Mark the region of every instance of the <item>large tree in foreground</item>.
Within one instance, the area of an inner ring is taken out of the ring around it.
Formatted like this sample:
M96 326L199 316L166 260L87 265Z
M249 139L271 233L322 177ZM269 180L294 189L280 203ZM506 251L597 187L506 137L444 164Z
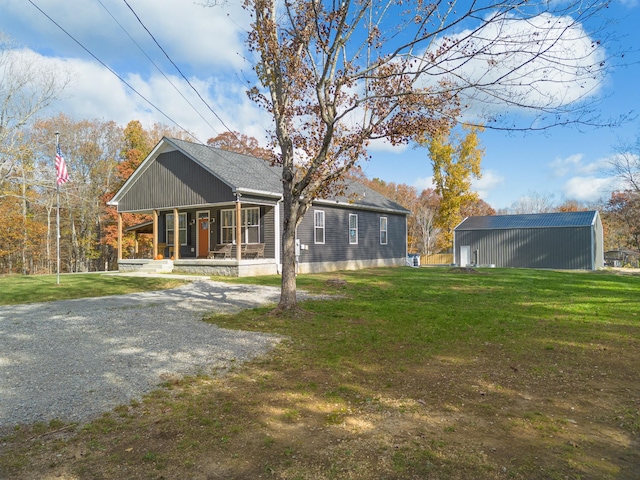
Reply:
M279 309L296 307L294 231L314 199L341 190L343 174L364 157L371 142L382 141L395 145L433 136L460 122L514 130L539 129L576 122L591 124L594 120L587 99L598 90L603 74L605 55L599 38L592 38L586 28L607 2L575 1L558 2L521 0L472 2L446 2L355 0L245 0L244 4L252 19L248 40L258 80L249 95L270 113L273 121L272 140L282 172L284 214L282 291Z

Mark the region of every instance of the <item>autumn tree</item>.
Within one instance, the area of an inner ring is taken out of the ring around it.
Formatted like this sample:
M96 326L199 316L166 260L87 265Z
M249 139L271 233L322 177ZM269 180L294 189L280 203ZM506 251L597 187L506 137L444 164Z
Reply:
M18 265L23 274L28 272L33 264L33 254L32 245L42 238L41 232L37 232L32 228L35 224L30 216L29 206L35 193L33 164L24 141L26 129L32 124L37 114L49 106L59 97L69 80L69 73L65 70L53 71L47 68L35 54L20 48L0 32L0 208L6 208L10 205L19 207L21 222L11 224L11 229L20 228L21 240L16 248L9 253L11 269ZM13 242L4 243L5 248Z
M584 9L582 2L532 2L525 0L478 2L406 2L366 0L336 2L312 0L244 0L244 5L253 20L248 34L249 58L255 59L256 86L250 89L250 97L271 114L273 124L270 133L278 165L282 166L283 202L283 265L280 310L296 307L295 260L295 230L314 199L341 191L343 174L359 161L366 158L369 142L383 139L393 145L404 144L417 137L428 138L453 126L463 113L493 128L532 129L593 120L588 104L579 101L595 91L603 75L603 49L584 31L584 22L607 5L594 2ZM516 114L523 109L530 113L524 118Z
M567 200L556 207L555 210L557 212L573 212L586 211L590 208L586 206L575 200Z
M115 169L122 146L122 129L114 121L90 120L75 120L63 114L54 117L38 120L30 130L29 140L33 146L33 153L43 188L40 202L45 203L49 216L55 205L55 171L54 164L56 135L58 131L61 149L69 172L69 182L60 187L61 227L61 255L63 270L74 272L100 269L104 267L104 251L100 239L103 233L101 220L102 208L101 200L116 182ZM49 239L55 244L55 239L50 227Z
M496 210L489 204L481 198L478 198L474 201L468 203L461 208L461 213L463 217L476 216L490 216L496 214Z
M471 190L471 182L473 178L480 178L481 174L480 168L483 151L479 146L478 127L469 127L467 132L461 139L457 135L452 139L448 132L440 132L432 136L428 141L429 154L433 169L433 181L436 193L440 196L439 209L434 222L442 229L442 240L444 246L451 247L453 242L453 230L463 219L462 211L463 207L478 201L478 195Z
M237 132L230 132L228 131L211 138L206 142L209 146L252 156L266 160L273 160L273 152L265 148L261 147L257 139L253 137Z
M632 190L621 191L613 192L605 207L605 214L609 228L616 236L610 243L610 248L630 248L637 252L640 252L640 193Z

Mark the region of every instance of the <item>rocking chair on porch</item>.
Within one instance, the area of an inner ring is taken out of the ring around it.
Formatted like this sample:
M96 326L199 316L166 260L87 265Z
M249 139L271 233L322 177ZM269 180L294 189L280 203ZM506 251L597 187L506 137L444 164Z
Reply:
M215 249L210 251L207 257L209 259L215 259L217 255L222 255L222 258L226 259L227 258L231 258L232 249L233 245L231 244L226 244L222 245L218 245Z

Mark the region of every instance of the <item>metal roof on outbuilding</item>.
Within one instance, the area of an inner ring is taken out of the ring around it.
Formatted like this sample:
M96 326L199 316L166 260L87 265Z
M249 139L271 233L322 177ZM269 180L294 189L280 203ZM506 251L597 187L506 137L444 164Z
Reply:
M582 211L580 212L561 212L529 214L485 216L468 217L459 224L455 229L456 231L473 230L500 230L507 229L569 227L581 227L593 225L598 211Z

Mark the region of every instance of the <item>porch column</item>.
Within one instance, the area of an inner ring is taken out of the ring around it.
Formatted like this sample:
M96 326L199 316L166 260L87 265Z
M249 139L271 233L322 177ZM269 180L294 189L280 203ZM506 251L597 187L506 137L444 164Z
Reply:
M179 227L179 220L178 209L174 208L173 212L174 218L174 259L177 260L179 259L180 240L179 235L180 228Z
M241 204L240 199L241 195L237 193L236 198L236 259L241 261L241 247L242 231L241 226L242 228L241 221Z
M122 260L122 228L123 224L122 219L122 215L119 211L117 218L117 259L118 261Z
M155 259L159 252L158 251L158 212L157 210L153 210L153 238L152 243L153 241L152 248L152 259Z

